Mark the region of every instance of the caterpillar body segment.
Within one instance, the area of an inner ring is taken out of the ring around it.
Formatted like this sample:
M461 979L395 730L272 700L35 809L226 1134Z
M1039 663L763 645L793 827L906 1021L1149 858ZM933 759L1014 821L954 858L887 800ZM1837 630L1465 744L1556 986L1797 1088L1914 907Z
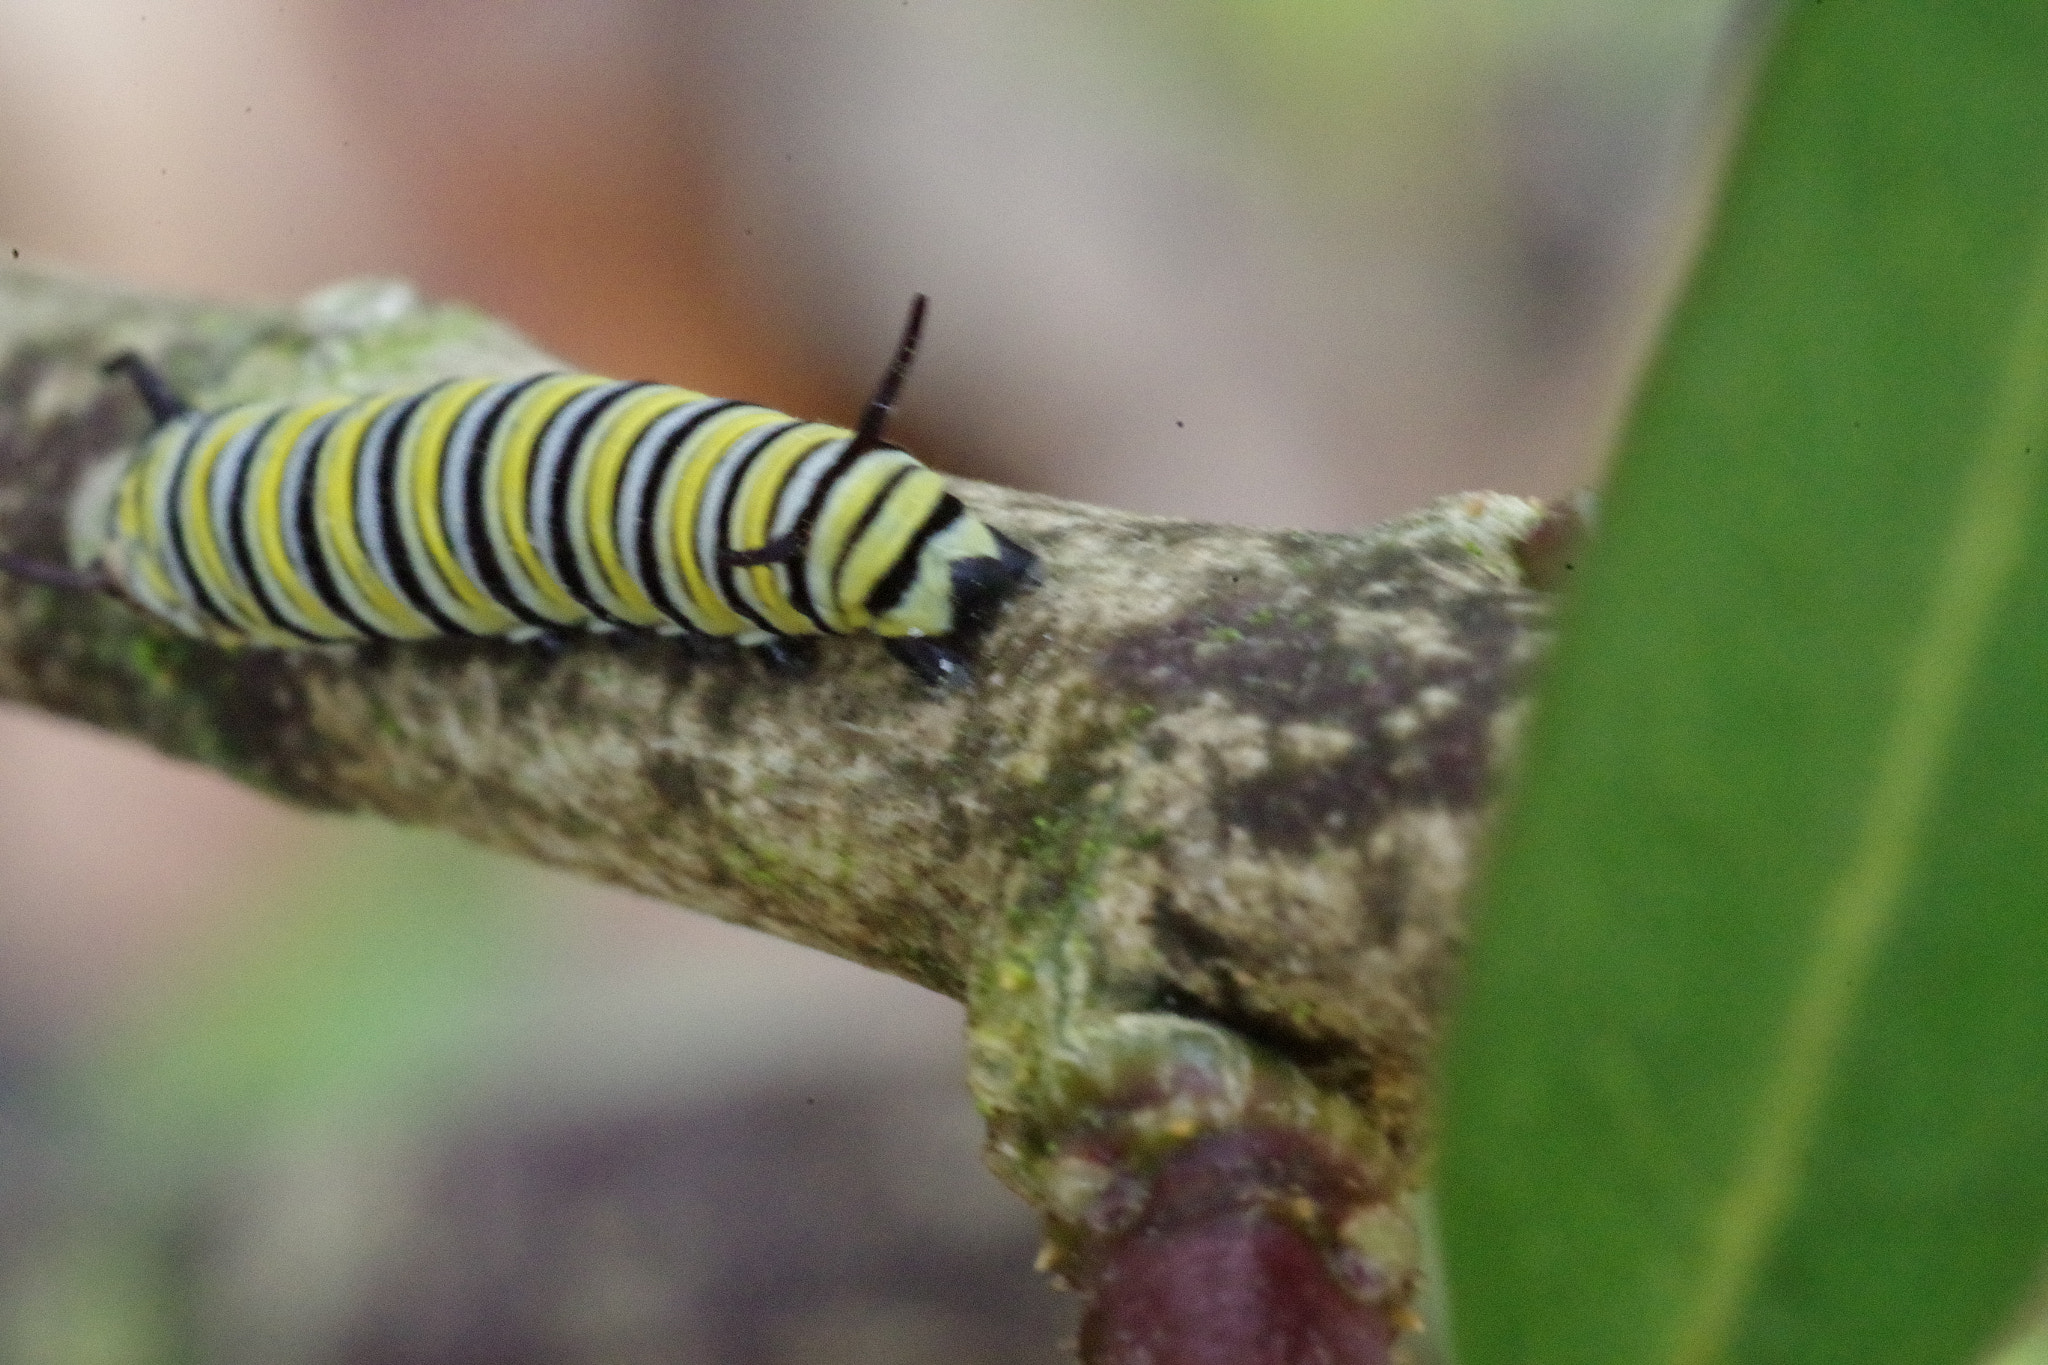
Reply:
M895 358L856 430L795 419L766 408L666 385L557 373L450 380L413 390L191 411L139 357L122 356L107 367L132 378L158 424L117 485L102 560L85 573L181 630L228 643L270 647L453 635L551 639L571 629L719 636L760 648L770 664L787 665L803 656L789 645L811 636L872 633L928 684L967 683L966 646L997 604L1034 577L1036 557L965 510L936 474L879 436L916 346L925 301L918 297ZM0 555L0 568L38 578L37 567Z

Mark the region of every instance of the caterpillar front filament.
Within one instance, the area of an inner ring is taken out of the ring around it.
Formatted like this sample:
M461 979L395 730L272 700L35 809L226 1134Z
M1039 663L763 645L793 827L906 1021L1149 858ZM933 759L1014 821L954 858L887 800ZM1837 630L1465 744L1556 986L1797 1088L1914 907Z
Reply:
M408 391L189 411L150 366L130 355L109 365L132 376L159 423L118 483L100 572L111 589L184 631L232 643L272 646L445 635L551 637L575 628L719 636L771 650L794 637L870 632L929 684L967 682L964 643L1035 570L1034 556L966 511L935 473L879 437L916 348L926 301L918 296L893 361L855 431L664 385L562 373L456 379Z

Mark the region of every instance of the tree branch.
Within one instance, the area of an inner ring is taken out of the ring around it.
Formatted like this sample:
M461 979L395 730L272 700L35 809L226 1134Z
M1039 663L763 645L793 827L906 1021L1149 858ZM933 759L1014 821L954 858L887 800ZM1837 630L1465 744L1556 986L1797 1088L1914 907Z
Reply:
M1556 539L1539 503L1467 494L1365 533L1313 534L1165 522L960 481L955 490L986 520L1044 557L1044 586L1011 601L978 652L979 686L960 694L926 690L867 638L827 642L814 674L780 678L726 645L592 637L557 655L495 641L238 653L179 636L113 599L17 583L0 584L0 693L136 737L302 804L434 826L857 960L967 1001L992 1165L1049 1214L1051 1267L1085 1286L1152 1284L1117 1248L1164 1216L1175 1161L1225 1135L1287 1129L1323 1154L1255 1153L1325 1212L1294 1219L1351 1297L1398 1327L1415 1277L1404 1197L1420 1180L1428 1057L1459 944L1458 901L1550 612L1516 555ZM77 514L148 423L136 395L97 368L124 348L157 358L198 405L555 366L499 323L373 281L334 287L291 309L193 305L20 270L0 274L0 535L6 548L57 561L90 553L94 532ZM1126 1317L1091 1318L1093 1358L1115 1361Z

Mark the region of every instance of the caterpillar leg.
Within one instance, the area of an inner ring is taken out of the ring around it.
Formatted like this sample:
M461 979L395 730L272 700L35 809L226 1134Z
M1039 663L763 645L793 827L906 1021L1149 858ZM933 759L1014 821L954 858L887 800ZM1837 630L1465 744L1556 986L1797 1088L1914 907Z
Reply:
M929 686L962 689L972 686L972 675L964 655L951 646L928 638L906 637L883 637L883 643L888 652Z
M115 356L102 364L102 371L111 376L125 376L133 383L156 423L162 425L191 410L190 405L175 392L164 376L137 353L130 351Z
M749 647L770 673L779 677L794 678L806 676L814 670L817 656L817 646L815 640L775 638Z
M570 639L565 631L537 630L520 641L542 658L551 663L561 658L569 649Z

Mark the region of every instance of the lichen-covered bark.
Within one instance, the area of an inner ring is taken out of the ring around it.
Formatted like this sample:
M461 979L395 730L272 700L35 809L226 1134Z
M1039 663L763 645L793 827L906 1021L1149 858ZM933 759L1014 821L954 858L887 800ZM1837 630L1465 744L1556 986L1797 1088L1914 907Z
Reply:
M127 733L305 804L424 823L828 950L968 1000L993 1165L1049 1213L1054 1267L1084 1282L1117 1260L1111 1242L1144 1222L1154 1179L1205 1137L1274 1124L1346 1152L1342 1217L1296 1219L1322 1253L1356 1258L1346 1291L1403 1322L1413 1259L1400 1224L1424 1157L1422 1091L1459 937L1458 901L1549 611L1516 559L1545 510L1513 496L1465 495L1360 534L1307 534L1161 521L963 482L957 491L983 518L1043 556L1044 585L1010 603L980 648L973 691L933 693L864 638L828 642L810 676L777 677L731 646L593 637L557 656L495 641L238 654L178 636L113 600L0 583L0 693ZM47 275L0 273L0 543L54 560L89 545L92 528L65 524L81 489L147 425L135 396L95 367L124 347L160 358L200 404L292 392L365 390L442 374L528 370L552 363L495 323L465 310L423 307L399 286L340 286L295 309L220 308L144 298Z

